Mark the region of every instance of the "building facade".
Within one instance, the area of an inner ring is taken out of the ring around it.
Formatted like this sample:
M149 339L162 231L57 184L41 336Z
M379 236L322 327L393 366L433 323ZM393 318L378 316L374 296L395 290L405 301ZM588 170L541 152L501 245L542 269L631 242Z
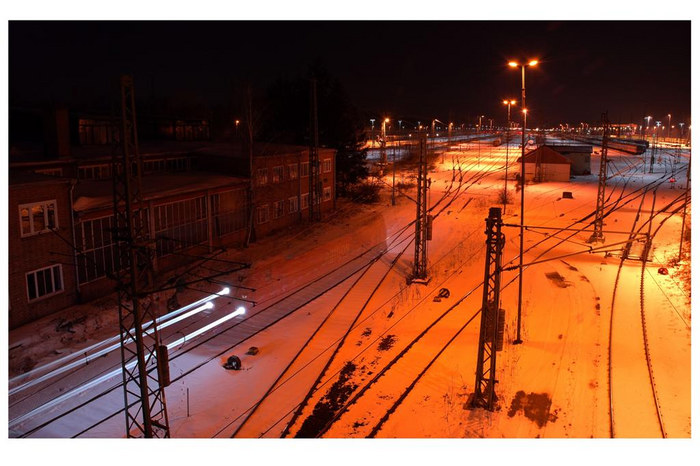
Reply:
M308 219L309 151L307 147L256 143L251 150L236 142L183 141L146 141L140 144L142 163L142 214L147 216L148 231L153 245L154 268L157 273L165 273L223 247L236 247L280 230L300 225ZM91 300L114 291L113 273L121 267L119 249L124 246L113 239L112 155L120 146L113 144L99 144L94 141L110 141L108 137L85 137L83 129L77 144L63 145L60 153L36 152L21 146L11 147L10 202L10 328L16 327L71 305ZM335 206L335 150L319 149L322 188L321 211L325 214Z

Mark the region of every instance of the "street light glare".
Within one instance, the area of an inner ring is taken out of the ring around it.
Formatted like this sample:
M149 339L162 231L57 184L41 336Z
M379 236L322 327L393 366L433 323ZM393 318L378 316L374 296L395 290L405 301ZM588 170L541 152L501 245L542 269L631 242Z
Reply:
M532 60L527 64L530 66L534 66L538 64L538 60Z
M516 100L512 100L510 101L511 105L515 105L516 104Z
M519 66L517 62L513 61L508 62L508 64L510 67L515 67Z

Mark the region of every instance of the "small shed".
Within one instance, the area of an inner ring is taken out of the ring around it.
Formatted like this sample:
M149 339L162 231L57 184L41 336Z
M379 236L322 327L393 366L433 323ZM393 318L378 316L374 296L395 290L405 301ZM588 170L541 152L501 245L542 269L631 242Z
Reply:
M570 180L571 163L568 159L558 152L547 146L542 146L525 154L525 182L534 180L538 182L557 181L566 181ZM517 163L521 164L521 158L518 158Z

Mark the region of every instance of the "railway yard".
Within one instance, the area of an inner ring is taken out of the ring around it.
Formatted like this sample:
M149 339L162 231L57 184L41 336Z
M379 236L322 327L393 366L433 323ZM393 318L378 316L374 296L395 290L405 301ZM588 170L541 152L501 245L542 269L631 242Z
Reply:
M495 411L469 408L474 386L485 257L485 220L490 207L501 207L507 147L465 142L435 149L430 158L428 210L433 217L432 240L428 242L428 283L408 283L413 260L415 165L406 160L397 169L398 192L395 207L391 203L392 173L384 176L380 203L365 205L342 200L336 213L300 233L267 238L245 250L231 250L204 265L211 274L227 259L251 263L250 269L183 293L179 303L192 305L163 317L158 331L170 351L170 385L166 391L171 436L182 438L376 437L491 438L691 438L691 370L690 241L678 256L684 208L691 214L686 188L690 150L659 150L654 173L647 173L646 157L610 149L604 220L605 242L588 243L595 215L599 156L592 155L591 174L567 181L526 184L525 195L522 344L516 345L520 195L514 176L520 149L511 143L509 154L508 202L503 217L505 239L500 307L505 309L505 345L498 355ZM79 320L96 306L74 310L63 321L73 321L72 333L56 332L55 316L10 333L9 430L12 437L122 437L124 433L124 400L118 346L114 346L117 314L105 299L101 317ZM242 361L239 371L223 368L233 354ZM247 308L244 315L233 314L241 305Z

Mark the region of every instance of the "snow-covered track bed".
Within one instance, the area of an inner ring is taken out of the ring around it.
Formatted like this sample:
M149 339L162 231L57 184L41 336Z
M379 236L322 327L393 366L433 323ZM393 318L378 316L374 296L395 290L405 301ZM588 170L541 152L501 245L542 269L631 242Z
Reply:
M683 209L684 195L679 195L663 206L656 206L656 194L659 184L653 183L647 187L654 193L649 218L638 226L646 195L642 196L634 223L630 231L629 241L646 234L638 268L628 262L631 241L621 256L612 292L608 337L608 365L609 436L614 438L669 437L669 432L664 420L664 401L671 402L675 395L666 391L664 399L662 387L671 386L669 379L660 381L655 375L652 355L655 350L662 355L664 349L660 347L654 348L649 334L655 330L649 323L648 305L645 301L645 278L650 266L648 258L654 238L666 221ZM623 270L629 284L631 275L639 285L638 289L620 284Z

